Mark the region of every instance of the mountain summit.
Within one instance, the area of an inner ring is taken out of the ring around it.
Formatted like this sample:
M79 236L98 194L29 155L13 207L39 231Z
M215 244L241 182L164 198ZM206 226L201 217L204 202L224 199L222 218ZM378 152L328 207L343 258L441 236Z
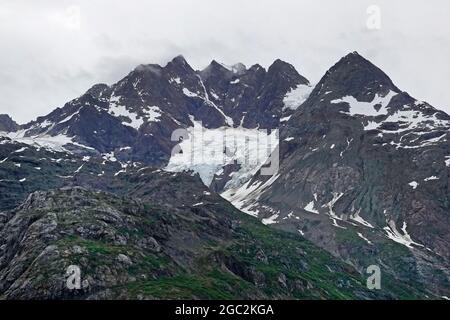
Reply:
M4 114L0 114L0 131L10 132L17 131L17 130L19 127L17 123L8 115Z

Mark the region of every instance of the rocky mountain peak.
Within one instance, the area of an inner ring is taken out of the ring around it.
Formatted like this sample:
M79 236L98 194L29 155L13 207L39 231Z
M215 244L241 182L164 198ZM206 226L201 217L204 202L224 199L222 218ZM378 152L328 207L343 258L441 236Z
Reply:
M359 101L372 101L376 93L384 95L390 91L399 92L401 91L396 87L388 76L379 68L355 51L343 57L333 66L328 70L315 89L312 96L319 95L321 96L325 94L332 93L332 95L337 97L352 96Z
M176 64L184 65L188 64L184 56L180 54L180 55L175 56L171 61L171 63Z
M5 114L0 114L0 131L11 132L17 131L18 130L19 126L9 115Z
M279 59L277 59L268 69L268 78L273 82L279 82L281 81L287 83L291 87L295 87L300 84L305 85L309 85L309 81L298 73L294 66L290 64Z
M210 78L211 77L217 77L226 78L226 80L232 78L234 74L231 70L227 68L222 64L216 61L217 60L212 60L210 64L205 68L199 72L202 78L202 79L206 80Z
M234 76L240 76L246 73L247 69L245 65L241 63L239 63L229 66L219 62L213 59L210 64L205 68L199 72L203 79L207 79L212 76L219 76L228 79L232 78Z
M86 93L87 94L88 94L95 98L99 98L103 92L109 88L108 84L100 83L98 84L96 84L89 89Z
M160 77L162 73L163 68L160 65L156 64L142 64L140 65L139 65L126 77L123 80L134 77L141 77L144 75L150 75ZM121 81L118 82L120 83L122 80Z
M163 68L166 69L171 69L179 71L179 72L184 70L185 71L193 72L194 71L187 61L186 60L183 55L179 55L175 57Z
M247 70L246 66L242 63L237 63L233 65L232 64L231 68L233 72L239 75L245 73Z

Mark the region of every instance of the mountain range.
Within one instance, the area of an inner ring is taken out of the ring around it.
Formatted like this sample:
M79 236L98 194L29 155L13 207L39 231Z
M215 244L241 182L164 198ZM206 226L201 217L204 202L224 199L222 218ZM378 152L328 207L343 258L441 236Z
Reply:
M164 67L156 64L140 65L114 85L96 84L84 94L48 114L21 126L6 115L0 115L0 297L8 299L145 299L166 298L231 299L438 299L450 297L450 189L450 116L398 88L384 72L354 51L342 58L314 85L287 62L277 60L266 69L257 64L248 68L242 64L228 66L213 60L204 70L194 70L182 56L177 56ZM82 288L73 291L65 287L66 269L71 265L79 266L84 280ZM381 289L371 290L366 287L367 268L374 265L381 269ZM269 155L276 155L278 166L273 174L267 176L262 169L275 159ZM188 133L185 137L172 136L178 130ZM191 161L206 150L207 155Z

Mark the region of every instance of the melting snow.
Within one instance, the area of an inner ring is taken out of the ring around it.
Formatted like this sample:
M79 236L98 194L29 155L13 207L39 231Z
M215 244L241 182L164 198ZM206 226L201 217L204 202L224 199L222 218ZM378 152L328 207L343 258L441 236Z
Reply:
M23 147L13 152L14 153L20 153L26 150L27 149L29 149L27 147Z
M39 148L43 148L52 150L57 151L69 151L63 147L66 145L71 144L85 149L94 150L94 148L89 147L73 141L73 137L69 137L63 134L61 134L54 136L46 135L46 134L35 136L29 137L25 137L25 130L17 132L9 133L8 137L14 141L21 143L27 144Z
M84 165L83 163L74 173L75 174L80 172Z
M172 78L168 81L171 83L176 82L174 83L180 84L181 82L180 78L178 77L174 78Z
M251 180L249 180L241 187L236 190L229 189L222 193L222 197L228 200L238 209L250 215L254 216L258 216L259 210L253 210L254 205L251 201L259 196L259 192L258 187L263 183L260 181L255 182L257 183L251 184Z
M383 115L387 115L387 106L391 100L397 93L393 91L389 91L389 93L384 96L376 95L372 102L361 102L356 99L352 96L346 96L342 98L330 102L335 104L344 102L349 104L349 112L340 111L343 113L349 114L353 116L355 115L374 116ZM379 107L379 110L375 109L375 105Z
M277 223L276 219L280 216L277 214L275 214L269 217L270 218L262 219L262 223L266 225L274 224Z
M414 189L416 189L417 188L419 184L415 181L413 181L408 184Z
M233 119L225 114L214 102L209 99L209 96L203 81L199 75L197 75L201 86L202 86L204 93L204 101L209 105L217 110L224 118L228 126L233 126Z
M200 96L196 93L191 92L189 89L185 88L183 88L183 94L189 97L198 97Z
M131 122L123 121L122 122L123 125L129 126L135 129L139 129L144 122L145 121L141 118L135 113L129 111L125 106L117 104L118 98L113 96L110 103L109 113L117 117L123 117L128 118Z
M285 117L284 117L280 119L280 122L287 122L292 116L293 115Z
M296 110L302 103L306 101L313 89L313 86L309 85L298 85L297 87L290 90L285 96L283 100L284 105L283 110L289 109L294 110Z
M395 131L389 131L385 130L384 133L398 133L419 128L427 129L433 129L437 127L444 127L448 125L448 121L438 119L433 115L424 115L421 111L405 110L398 110L396 113L389 115L386 119L379 123L376 123L372 121L365 127L365 130L377 129L382 123L401 123L402 127ZM443 138L446 134L442 135L442 136L435 138L430 142L436 142Z
M333 192L332 195L333 195L333 199L329 202L322 206L324 207L328 207L329 211L330 218L333 222L333 225L339 228L345 229L346 228L339 225L338 225L336 220L342 220L341 218L337 216L333 210L333 208L335 204L343 195L343 193L339 193Z
M143 111L145 115L147 120L150 122L156 122L160 121L161 111L159 107L155 106L149 106L145 108L144 107Z
M403 224L401 231L403 231L403 235L397 229L394 221L390 220L387 226L383 228L386 232L388 238L396 242L404 245L408 247L408 248L412 248L412 245L422 246L422 245L413 241L410 236L406 230L407 225L405 221Z
M113 152L109 152L111 153L107 153L103 154L102 158L107 161L116 162L117 160L116 156L115 158L115 153Z
M319 213L315 208L314 200L310 202L304 207L304 211L305 210L312 213L319 214Z
M75 116L79 114L79 110L82 108L79 108L78 111L75 112L69 115L63 119L58 122L58 124L61 124L66 122L70 120ZM43 127L42 123L41 126L42 127ZM47 121L46 124L48 123Z
M214 99L216 100L220 100L220 98L212 89L210 95L213 96Z
M198 202L200 203L196 203L192 205L193 207L202 205L205 203L201 202Z
M221 196L231 202L235 207L244 212L253 216L257 216L260 210L254 209L258 206L257 201L264 190L270 186L278 179L280 175L278 174L274 175L265 182L259 180L257 181L248 180L244 185L238 188L231 188L222 193Z
M357 235L364 240L369 244L372 245L372 242L369 240L363 235L362 234L362 233L357 232Z
M365 226L370 228L374 228L373 225L372 225L361 217L359 214L360 214L361 209L360 209L354 213L354 214L350 216L350 220L352 220L361 224Z

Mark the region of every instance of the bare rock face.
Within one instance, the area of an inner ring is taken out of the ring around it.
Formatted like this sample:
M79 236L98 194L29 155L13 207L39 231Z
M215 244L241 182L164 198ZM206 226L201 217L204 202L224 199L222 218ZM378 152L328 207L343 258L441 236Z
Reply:
M18 130L19 126L15 121L11 119L11 117L5 114L0 114L0 131L9 132L14 132Z

